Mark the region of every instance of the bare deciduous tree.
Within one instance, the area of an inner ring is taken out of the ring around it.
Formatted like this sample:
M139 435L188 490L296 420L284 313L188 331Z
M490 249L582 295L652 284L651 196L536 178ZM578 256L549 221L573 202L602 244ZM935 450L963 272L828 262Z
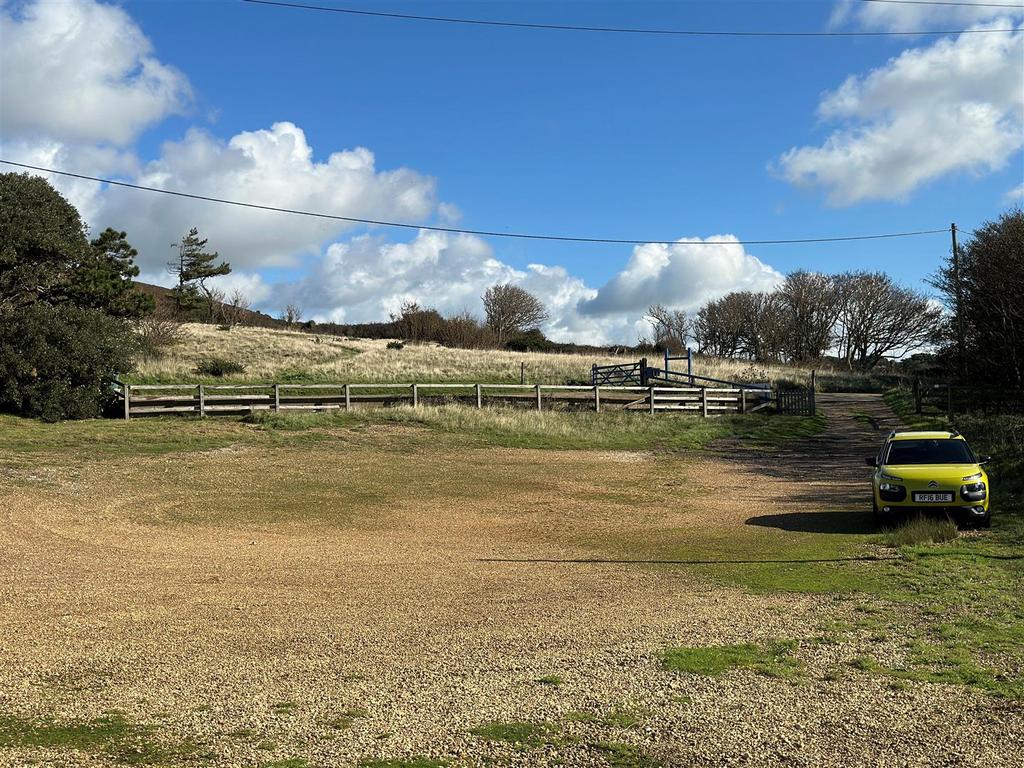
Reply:
M851 369L870 370L885 358L899 359L934 340L941 312L930 304L925 296L896 284L884 273L855 272L837 276L836 283L841 299L838 327L839 352Z
M653 343L658 347L674 354L681 354L687 347L687 343L690 337L690 320L686 312L682 310L671 310L661 304L655 304L648 308L646 318L652 327Z
M302 318L302 311L296 303L290 302L285 307L282 314L282 320L286 323L287 327L291 328L299 324Z
M785 348L788 359L795 362L806 362L820 359L833 345L835 338L834 330L841 310L841 298L835 278L828 275L801 270L788 275L778 292L782 300L788 323Z
M229 298L225 299L223 292L219 291L217 298L221 323L229 328L242 323L246 314L251 309L251 303L245 295L239 289L235 289Z
M486 314L486 323L496 336L499 344L503 344L510 336L539 326L549 318L549 314L541 301L524 289L511 283L506 283L489 287L482 298Z

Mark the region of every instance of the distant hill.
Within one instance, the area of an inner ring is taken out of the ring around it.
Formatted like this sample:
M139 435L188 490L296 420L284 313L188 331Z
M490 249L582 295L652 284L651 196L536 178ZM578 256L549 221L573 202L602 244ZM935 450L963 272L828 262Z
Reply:
M179 314L172 290L161 286L139 282L134 283L137 290L154 298L158 311L167 313L171 317ZM282 320L261 312L253 310L243 310L241 318L241 324L249 326L286 329L288 325ZM183 317L177 317L184 322L191 321L193 318Z

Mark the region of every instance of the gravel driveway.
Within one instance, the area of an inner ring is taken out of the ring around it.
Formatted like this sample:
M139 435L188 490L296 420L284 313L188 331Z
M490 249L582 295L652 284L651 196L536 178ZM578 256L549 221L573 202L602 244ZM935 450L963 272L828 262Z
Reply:
M341 527L296 523L245 525L160 524L142 512L186 503L187 487L173 500L132 490L127 481L137 469L110 462L14 485L0 492L0 765L95 766L141 762L230 766L287 765L344 766L374 759L434 758L455 765L1014 765L1024 753L1024 713L1020 705L961 687L927 684L899 687L868 673L830 674L858 649L812 642L824 621L849 618L850 599L827 595L761 595L719 585L696 568L624 562L593 546L587 528L653 535L667 523L723 532L748 528L747 521L857 505L865 498L863 459L879 445L880 433L856 414L868 414L884 429L893 418L878 396L821 396L829 427L820 436L769 454L742 450L694 457L468 448L466 456L432 456L443 476L484 451L496 470L494 495L482 498L432 498L395 508L382 522ZM612 495L621 472L661 482L697 478L718 492L631 516L612 498L581 498L568 479L559 489L517 489L501 482L502 469L529 459L565 469L567 479L584 460ZM714 677L666 671L659 658L666 647L792 641L806 672L791 680L741 670ZM29 724L99 722L106 716L128 726L116 748L97 742L73 750L24 733ZM195 472L225 473L271 460L271 450L227 452L196 464ZM181 456L138 459L150 474L168 470ZM216 504L216 498L196 497L189 504Z

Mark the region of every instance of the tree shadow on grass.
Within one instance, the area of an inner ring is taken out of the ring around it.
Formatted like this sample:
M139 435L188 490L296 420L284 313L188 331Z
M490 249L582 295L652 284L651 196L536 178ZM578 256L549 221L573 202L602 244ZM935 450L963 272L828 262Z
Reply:
M772 528L793 532L842 534L869 534L877 531L871 513L859 510L853 511L826 511L796 512L757 516L749 518L744 522L749 525Z

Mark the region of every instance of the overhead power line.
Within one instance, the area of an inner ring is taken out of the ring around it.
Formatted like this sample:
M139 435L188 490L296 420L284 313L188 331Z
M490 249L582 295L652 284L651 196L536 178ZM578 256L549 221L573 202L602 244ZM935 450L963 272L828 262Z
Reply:
M647 244L670 245L680 244L680 240L631 239L539 234L480 230L388 221L346 216L246 202L136 184L1 159L0 163L21 168L125 188L239 207L359 224L459 234L531 240L586 243L641 245ZM948 228L914 231L863 235L781 239L683 241L683 244L702 245L766 245L824 243L900 238L949 233Z
M241 0L246 3L309 11L327 12L355 16L509 28L599 33L696 37L733 37L756 38L789 37L794 38L841 37L931 36L976 33L1014 32L1014 29L957 29L953 30L881 31L838 31L769 31L707 30L590 26L508 21L425 15L346 8L289 2L281 0Z
M1020 4L1000 3L980 3L966 2L962 0L857 0L860 2L905 5L953 6L959 7L997 8L1014 9L1024 9L1024 5Z

